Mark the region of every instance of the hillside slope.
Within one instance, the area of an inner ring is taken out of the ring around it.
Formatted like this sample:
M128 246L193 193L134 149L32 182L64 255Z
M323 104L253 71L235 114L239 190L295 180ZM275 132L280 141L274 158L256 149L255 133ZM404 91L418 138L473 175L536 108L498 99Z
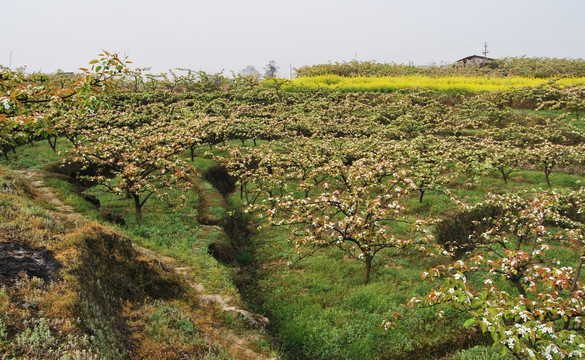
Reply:
M52 359L264 359L269 357L266 350L262 350L256 345L261 336L259 331L235 329L226 324L223 306L229 300L213 294L206 294L203 286L186 281L184 275L191 270L173 258L163 257L150 250L134 246L126 236L110 228L88 220L60 201L44 183L41 172L12 172L0 169L0 315L0 356L9 358Z

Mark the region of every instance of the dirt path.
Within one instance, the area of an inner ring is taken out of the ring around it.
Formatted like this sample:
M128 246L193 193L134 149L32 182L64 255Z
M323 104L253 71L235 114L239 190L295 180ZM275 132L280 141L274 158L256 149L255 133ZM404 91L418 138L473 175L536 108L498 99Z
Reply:
M189 280L188 275L192 271L189 266L173 258L163 255L152 250L133 244L133 248L141 255L151 259L155 259L163 264L166 268L171 269L181 277L198 293L200 306L212 309L217 307L224 312L233 312L243 317L250 327L259 329L267 326L269 322L267 318L230 305L231 298L216 294L209 294L203 285ZM46 173L39 171L20 170L15 172L29 181L31 185L36 191L39 197L53 207L56 216L63 220L65 226L69 229L73 229L89 221L71 207L60 200L55 194L52 189L45 184ZM218 326L216 333L209 337L219 339L223 346L229 349L241 359L270 359L257 351L255 344L261 337L254 331L242 334L224 326Z
M36 191L39 196L46 202L53 207L55 214L63 220L67 228L73 228L78 226L84 222L83 216L75 211L72 207L64 203L59 199L56 196L52 189L43 182L46 175L44 172L31 170L15 170L14 172L30 182L30 184Z

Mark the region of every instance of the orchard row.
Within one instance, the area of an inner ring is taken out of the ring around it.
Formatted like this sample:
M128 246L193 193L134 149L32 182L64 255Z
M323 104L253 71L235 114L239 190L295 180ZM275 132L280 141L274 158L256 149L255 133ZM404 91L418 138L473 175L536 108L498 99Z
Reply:
M82 163L84 179L133 200L138 223L148 198L165 195L169 188L188 185L194 157L211 155L236 179L240 196L262 226L272 225L285 227L301 257L323 248L335 247L364 264L364 280L368 283L375 257L383 255L385 248L406 249L441 258L441 265L428 270L422 277L443 279L426 297L412 299L411 303L426 306L439 304L465 311L469 316L468 325L487 331L502 349L527 358L582 358L584 304L585 298L580 271L585 257L583 232L585 228L582 190L553 189L507 194L507 184L518 171L538 171L544 174L541 188L552 188L551 176L558 172L582 174L584 134L580 116L583 106L583 88L547 86L506 92L471 95L443 94L424 89L383 94L343 94L324 90L284 91L278 82L260 85L253 82L229 89L194 93L121 93L112 97L108 77L124 68L120 59L105 54L72 91L44 85L47 79L25 79L13 73L2 76L0 148L6 158L21 144L46 138L54 149L57 141L68 141L69 149L64 161ZM479 214L468 223L469 233L465 242L439 242L435 237L445 218L426 218L408 208L411 197L422 203L429 191L449 196L464 214ZM453 194L460 189L471 189L488 177L501 177L501 192L469 205ZM563 263L549 251L561 247L574 249L579 255L577 263ZM384 322L389 330L397 318ZM412 231L404 231L404 223L411 225Z

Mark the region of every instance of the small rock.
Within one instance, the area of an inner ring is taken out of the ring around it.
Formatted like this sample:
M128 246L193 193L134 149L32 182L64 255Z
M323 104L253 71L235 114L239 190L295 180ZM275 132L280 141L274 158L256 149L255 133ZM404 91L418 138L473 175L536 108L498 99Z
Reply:
M245 310L239 309L226 309L223 311L233 311L241 315L244 319L249 327L257 329L265 329L270 323L269 319L261 315L255 313L251 313Z
M197 283L196 284L192 284L193 289L198 292L200 293L204 293L206 290L203 284Z

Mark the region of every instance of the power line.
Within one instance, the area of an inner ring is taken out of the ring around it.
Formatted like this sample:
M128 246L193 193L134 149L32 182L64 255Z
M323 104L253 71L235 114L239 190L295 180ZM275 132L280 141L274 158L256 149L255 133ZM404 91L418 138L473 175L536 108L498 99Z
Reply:
M524 46L545 47L558 46L562 47L573 46L585 46L585 42L550 42L548 43L493 43L489 44L492 46L503 47L517 47Z

